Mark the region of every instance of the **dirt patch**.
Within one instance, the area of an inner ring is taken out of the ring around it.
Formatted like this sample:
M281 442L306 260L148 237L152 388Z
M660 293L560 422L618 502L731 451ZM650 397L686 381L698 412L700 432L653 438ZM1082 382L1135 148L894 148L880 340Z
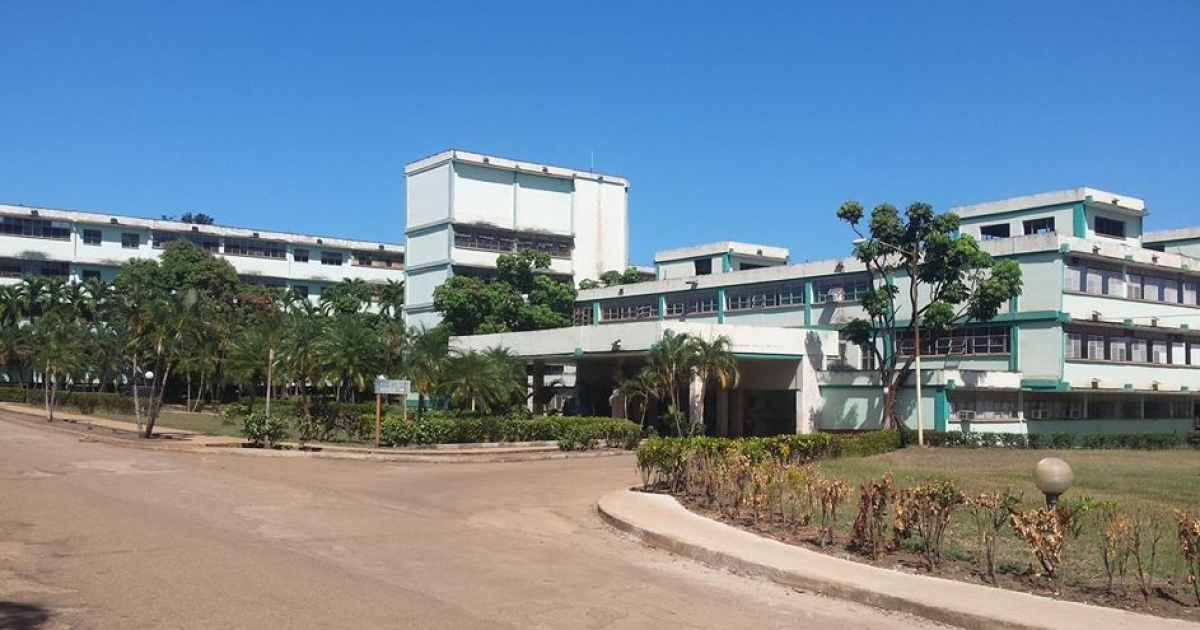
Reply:
M906 573L919 574L985 585L1047 597L1190 621L1200 621L1200 611L1190 585L1181 577L1156 577L1149 597L1144 599L1132 574L1123 585L1115 585L1111 594L1107 589L1105 576L1082 577L1067 576L1054 583L1036 573L1032 560L1023 566L1002 565L998 568L995 585L990 582L985 568L975 563L969 552L958 549L944 551L941 566L934 572L929 572L919 552L902 547L882 555L877 561L849 549L846 531L838 531L834 545L822 546L816 524L783 523L776 520L743 516L734 517L714 507L704 498L683 494L672 494L681 504L694 513L785 543L839 558ZM1173 538L1162 543L1175 544Z

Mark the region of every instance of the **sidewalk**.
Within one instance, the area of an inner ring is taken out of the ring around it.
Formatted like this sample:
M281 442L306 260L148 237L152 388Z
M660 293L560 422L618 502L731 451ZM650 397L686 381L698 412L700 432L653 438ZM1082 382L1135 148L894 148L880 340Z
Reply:
M307 457L372 461L456 463L492 463L613 456L630 453L622 450L598 450L567 453L559 450L555 442L493 443L470 445L440 445L416 447L375 447L310 442L303 451L296 442L282 442L283 449L243 448L247 441L241 437L207 435L193 431L156 426L153 441L136 438L137 428L135 423L102 418L75 413L56 411L54 423L45 421L45 409L21 404L0 402L0 413L18 414L23 417L17 422L128 447L182 452L209 453L273 457Z
M906 613L971 630L1200 630L1200 623L1156 617L933 577L907 574L842 559L772 540L699 516L687 510L670 496L625 490L602 496L597 507L604 520L648 544L720 568L767 579L784 585L882 608Z

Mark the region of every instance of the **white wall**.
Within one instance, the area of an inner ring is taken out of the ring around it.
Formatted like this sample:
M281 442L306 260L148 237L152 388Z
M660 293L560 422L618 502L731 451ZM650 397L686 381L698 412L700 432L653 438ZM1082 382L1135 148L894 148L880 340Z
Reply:
M451 239L451 233L449 225L435 230L423 232L416 234L408 235L406 244L407 250L407 263L409 267L425 264L448 261L450 257Z
M405 306L423 306L431 303L434 289L449 278L449 270L446 266L427 269L410 271L406 276L405 289Z
M462 163L454 163L453 199L451 211L452 219L458 223L484 223L509 229L514 229L514 172Z
M572 194L574 187L572 180L542 176L526 173L517 173L516 230L549 232L557 234L568 235L572 234Z
M451 168L449 162L422 172L409 175L406 180L406 225L414 227L446 220L450 218L450 178Z

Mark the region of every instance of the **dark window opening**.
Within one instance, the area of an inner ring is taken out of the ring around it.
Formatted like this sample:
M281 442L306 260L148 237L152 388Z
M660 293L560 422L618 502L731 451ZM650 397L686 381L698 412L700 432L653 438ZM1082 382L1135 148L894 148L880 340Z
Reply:
M84 229L82 233L82 240L85 245L101 245L102 239L102 234L101 230L95 229Z
M100 272L96 270L83 270L81 273L81 277L84 281L93 280L100 280L101 276Z
M297 262L305 262L305 263L309 261L309 249L294 249L294 261Z
M1095 232L1100 235L1118 238L1125 238L1126 234L1126 227L1124 221L1115 220L1102 217L1095 217L1094 226Z
M140 247L140 235L135 233L122 233L121 243L123 248L131 248L135 249Z
M321 259L321 265L340 266L343 264L343 258L341 253L331 252L322 252Z
M1028 235L1054 233L1055 231L1055 222L1053 217L1047 217L1045 218L1028 220L1024 221L1024 234Z
M762 268L766 267L766 265L761 264L741 263L739 265L739 270L748 270Z
M712 272L712 259L702 259L694 261L694 269L695 275L710 275Z
M980 229L982 240L990 240L1000 238L1008 238L1010 235L1010 225L1006 223L1004 224L999 224L983 226Z

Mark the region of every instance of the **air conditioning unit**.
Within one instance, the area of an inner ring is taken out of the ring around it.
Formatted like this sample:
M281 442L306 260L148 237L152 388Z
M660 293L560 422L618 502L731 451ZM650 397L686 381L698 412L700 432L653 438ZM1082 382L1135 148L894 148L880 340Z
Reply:
M1067 414L1069 419L1082 419L1083 416L1082 409L1078 408L1071 408Z
M845 301L845 292L843 288L832 288L828 290L826 297L828 302L835 303L839 303Z
M967 421L974 420L976 416L976 412L973 410L961 410L956 413L957 419L961 421Z
M1045 420L1049 418L1049 414L1047 410L1043 409L1033 409L1030 414L1030 418L1036 420Z

